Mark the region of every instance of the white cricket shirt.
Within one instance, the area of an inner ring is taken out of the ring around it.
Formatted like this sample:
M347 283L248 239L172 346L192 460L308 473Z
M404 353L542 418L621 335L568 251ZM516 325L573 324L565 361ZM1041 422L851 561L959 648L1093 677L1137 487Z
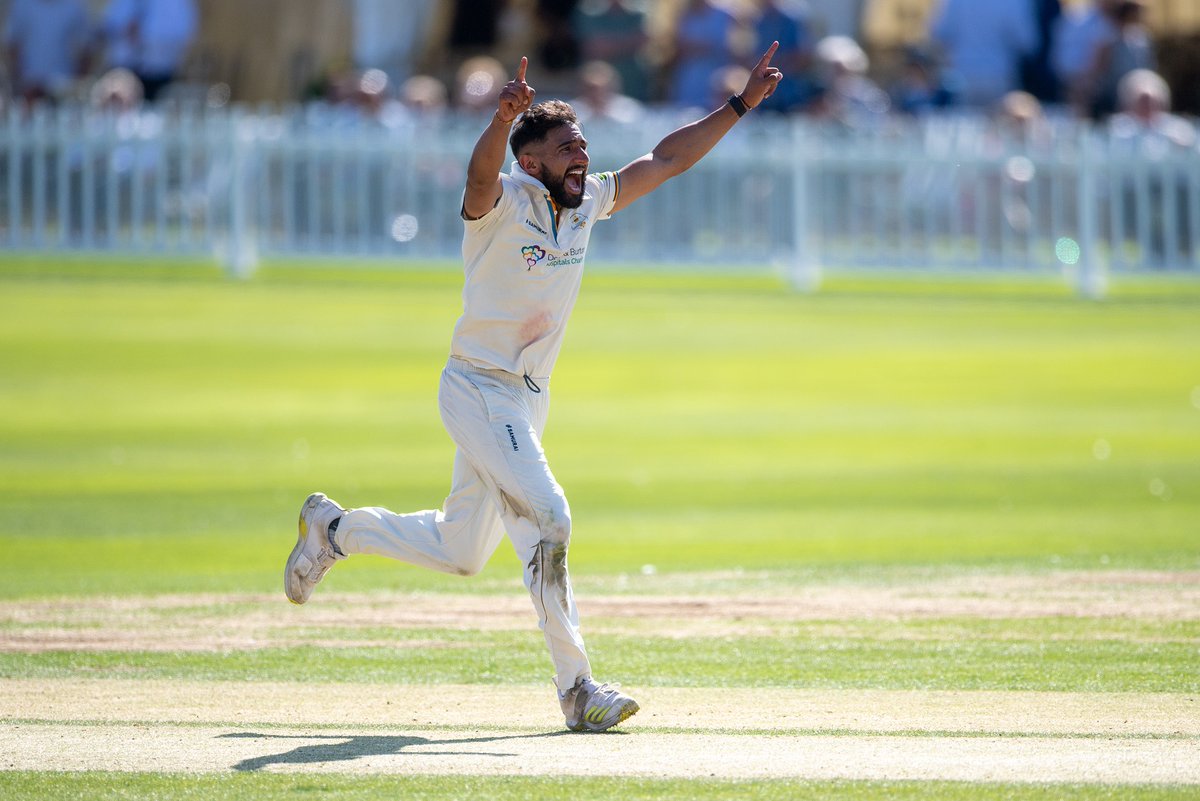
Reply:
M500 175L503 189L498 205L478 220L464 220L463 256L465 265L464 310L455 327L450 353L479 367L502 370L521 376L544 379L550 377L581 283L585 257L593 224L609 217L619 191L619 178L613 171L586 176L582 203L578 209L567 209L559 222L546 187L513 162L510 175Z

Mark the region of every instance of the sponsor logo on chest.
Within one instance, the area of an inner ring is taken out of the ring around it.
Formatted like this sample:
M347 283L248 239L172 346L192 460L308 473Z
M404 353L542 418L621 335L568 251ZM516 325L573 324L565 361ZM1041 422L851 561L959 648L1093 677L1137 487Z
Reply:
M583 264L587 247L572 247L558 254L548 253L546 249L539 245L533 244L521 247L521 254L527 267L527 272L531 270L546 258L545 267L554 268Z

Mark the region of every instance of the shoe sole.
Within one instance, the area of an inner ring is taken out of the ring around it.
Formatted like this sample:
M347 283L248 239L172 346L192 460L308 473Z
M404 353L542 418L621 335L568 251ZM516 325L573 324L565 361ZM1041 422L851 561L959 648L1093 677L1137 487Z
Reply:
M640 708L636 701L632 701L621 708L616 719L609 723L600 725L584 722L577 728L572 729L573 731L598 733L605 731L623 722L638 712Z
M301 588L293 571L296 563L302 552L308 533L307 518L326 497L323 493L312 493L306 500L300 512L298 520L298 535L297 542L286 562L284 581L285 593L289 601L297 606L305 603L307 599L303 598L301 594Z

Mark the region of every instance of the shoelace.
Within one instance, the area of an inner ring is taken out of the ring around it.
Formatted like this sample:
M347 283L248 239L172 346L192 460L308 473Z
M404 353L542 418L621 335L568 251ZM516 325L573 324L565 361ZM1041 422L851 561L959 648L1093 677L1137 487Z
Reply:
M309 571L308 578L315 582L319 582L323 577L336 562L336 557L330 548L321 547L316 555L316 559L314 563L314 569Z
M588 699L588 704L596 704L602 706L610 706L621 694L618 692L620 685L619 683L605 683L596 686L592 691Z

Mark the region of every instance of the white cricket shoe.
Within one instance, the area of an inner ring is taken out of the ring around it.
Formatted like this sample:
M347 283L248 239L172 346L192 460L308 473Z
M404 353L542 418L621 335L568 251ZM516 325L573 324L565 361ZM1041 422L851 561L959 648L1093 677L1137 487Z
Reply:
M589 677L582 680L573 688L560 698L561 707L566 719L566 727L573 731L585 731L598 732L607 730L634 715L639 709L638 703L618 690L619 685L599 684Z
M308 600L313 590L336 561L347 558L333 549L328 534L328 525L345 513L344 509L321 493L313 493L306 500L299 514L298 527L298 540L286 563L284 581L286 597L294 604L303 604Z

